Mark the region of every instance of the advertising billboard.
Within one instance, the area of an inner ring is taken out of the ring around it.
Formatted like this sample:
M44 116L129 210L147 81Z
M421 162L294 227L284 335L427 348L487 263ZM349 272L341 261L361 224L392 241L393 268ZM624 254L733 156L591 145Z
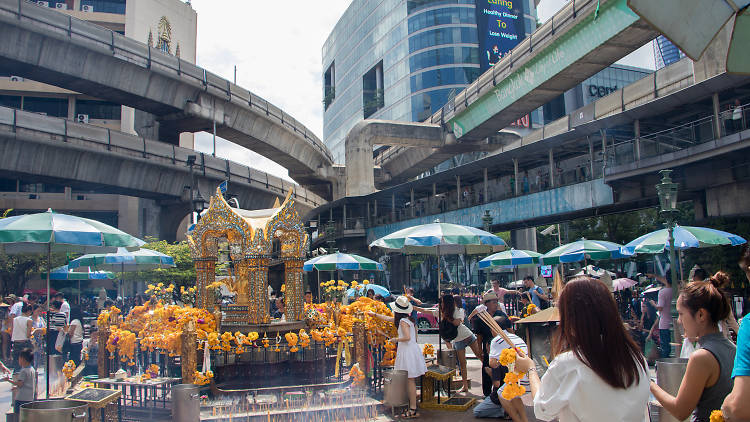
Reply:
M496 63L520 42L525 36L524 21L523 0L476 0L477 25L479 38L480 64L483 72Z

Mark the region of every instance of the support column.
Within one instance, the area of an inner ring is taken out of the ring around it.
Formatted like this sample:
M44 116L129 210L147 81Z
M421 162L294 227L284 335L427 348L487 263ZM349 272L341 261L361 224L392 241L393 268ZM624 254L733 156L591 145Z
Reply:
M432 183L432 195L430 199L429 203L431 210L430 214L435 213L437 213L437 205L438 205L436 196L437 194L436 187L436 183Z
M461 206L461 192L460 175L458 175L456 176L457 196L457 208L460 208Z
M641 120L637 119L634 122L634 133L635 139L634 152L634 156L636 161L640 161L641 157L640 133L640 121Z
M206 286L214 282L215 280L215 269L217 260L214 256L207 258L199 258L194 260L196 271L196 289L197 291L196 306L200 308L210 310L214 308L213 295L209 296L206 291Z
M374 209L373 216L376 220L377 219L378 207L378 203L376 197L374 200Z
M530 228L520 229L511 231L511 243L515 248L527 250L536 251L537 249L536 229L532 227ZM521 278L527 275L535 276L536 272L536 268L531 269L519 268L516 273L517 278Z
M366 205L366 219L365 221L367 225L367 227L371 227L371 219L370 202L368 201Z
M715 139L720 138L722 133L722 127L720 117L720 104L719 97L718 93L714 93L712 96L713 115L714 125L714 129Z
M304 297L302 277L303 258L284 258L285 282L286 289L285 292L285 313L287 321L299 321L304 320Z
M346 230L347 226L346 224L347 216L347 209L346 204L343 204L342 207L342 211L343 219L342 223L343 230Z
M415 216L415 205L414 201L415 201L414 193L414 189L412 187L410 190L410 199L411 217L414 218Z
M550 186L554 186L555 182L554 173L555 173L554 158L553 149L548 150L549 171L550 175Z
M594 157L593 146L593 142L589 136L587 136L588 145L589 149L589 162L591 178L593 179L595 178L594 169Z
M270 260L268 255L250 255L246 257L249 274L249 279L250 299L248 305L249 320L251 324L269 323L270 321L267 285L268 287L268 268Z
M391 207L391 217L393 223L396 219L395 202L395 193L392 194Z
M517 158L513 158L514 173L513 194L514 196L518 195L519 189L519 166Z
M487 168L483 168L483 193L484 197L483 203L486 204L489 202L488 195L488 170Z
M602 155L603 161L602 165L603 169L607 167L608 156L607 153L607 144L606 129L601 129L600 131L601 137Z

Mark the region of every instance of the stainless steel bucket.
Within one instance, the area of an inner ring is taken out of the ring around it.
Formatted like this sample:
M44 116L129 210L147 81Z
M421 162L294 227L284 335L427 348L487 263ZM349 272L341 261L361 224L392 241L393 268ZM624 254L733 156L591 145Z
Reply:
M47 400L43 401L39 401L23 404L20 408L19 422L67 422L78 421L83 422L88 420L88 404L84 402L72 400Z
M656 360L657 383L662 389L676 397L686 370L688 359L682 358L662 358ZM672 416L669 412L662 408L659 408L659 422L681 422Z
M173 421L178 422L199 422L200 418L200 386L193 384L179 384L171 387L172 403L172 411Z
M408 374L406 370L385 370L383 376L384 404L387 406L396 407L408 404L407 386Z
M438 351L438 364L449 368L456 369L457 365L455 350L443 349L445 350Z

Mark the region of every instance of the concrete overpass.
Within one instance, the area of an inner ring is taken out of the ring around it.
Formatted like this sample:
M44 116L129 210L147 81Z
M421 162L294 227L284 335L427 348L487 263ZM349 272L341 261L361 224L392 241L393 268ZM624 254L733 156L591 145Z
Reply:
M581 0L568 3L547 22L535 31L508 54L455 97L425 123L440 124L453 133L459 145L467 145L463 150L451 147L455 151L494 149L490 142L499 130L546 103L635 50L656 36L658 32L628 8L626 0ZM381 168L385 184L390 186L415 177L456 153L446 147L438 148L401 147L376 158L375 164Z
M270 207L277 198L283 199L291 188L302 213L326 203L324 199L312 192L276 177L240 164L169 144L90 125L76 123L66 120L0 106L0 173L15 176L22 175L43 182L63 183L69 186L154 199L161 205L159 238L174 239L180 222L191 210L190 186L207 200L222 180L229 180L229 192L237 195L241 206L249 209ZM192 173L187 159L191 155L195 157Z
M308 129L289 115L255 94L201 68L104 28L26 1L0 0L0 31L3 41L0 45L0 70L132 107L157 116L158 130L152 137L176 143L179 132L211 131L215 122L217 135L256 152L280 164L289 170L290 176L299 183L325 195L330 194L332 156L323 143Z

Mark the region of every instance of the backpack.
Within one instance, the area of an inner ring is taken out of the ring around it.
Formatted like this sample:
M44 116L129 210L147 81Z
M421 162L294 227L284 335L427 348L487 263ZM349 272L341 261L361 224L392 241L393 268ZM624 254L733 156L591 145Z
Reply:
M439 326L439 331L440 337L446 340L450 341L454 340L457 336L458 332L458 327L453 324L452 322L445 319L441 319Z

